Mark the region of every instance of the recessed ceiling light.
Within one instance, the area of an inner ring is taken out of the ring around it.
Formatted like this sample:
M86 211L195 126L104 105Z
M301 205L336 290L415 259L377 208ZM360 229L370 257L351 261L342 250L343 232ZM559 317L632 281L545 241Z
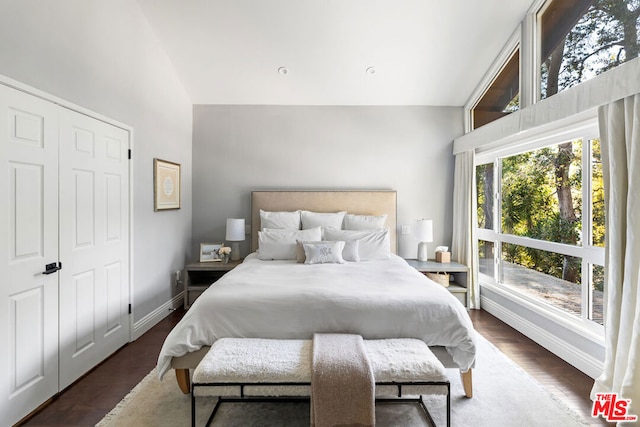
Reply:
M369 75L373 75L377 72L376 71L375 67L371 66L366 69L366 73Z
M288 74L288 69L286 67L282 66L278 68L278 73L282 75L284 75Z

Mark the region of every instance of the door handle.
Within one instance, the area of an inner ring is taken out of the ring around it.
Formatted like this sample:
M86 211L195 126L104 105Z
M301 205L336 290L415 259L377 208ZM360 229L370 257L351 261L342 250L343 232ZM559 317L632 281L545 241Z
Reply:
M52 274L62 269L62 267L61 263L50 263L45 266L45 271L42 272L43 275L47 275Z

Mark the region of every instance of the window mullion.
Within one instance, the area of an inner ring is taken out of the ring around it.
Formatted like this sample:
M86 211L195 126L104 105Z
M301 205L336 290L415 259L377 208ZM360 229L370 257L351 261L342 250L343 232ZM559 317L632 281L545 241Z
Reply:
M520 77L520 108L522 109L530 106L537 102L538 98L539 73L536 71L538 67L536 66L538 41L537 40L537 22L535 13L528 13L522 22L521 29L521 34Z
M591 198L592 192L592 170L591 166L592 148L592 140L583 136L582 151L582 242L584 248L589 247L592 243L592 202ZM581 314L583 319L588 319L591 317L592 297L592 281L591 268L587 259L583 255L582 259L581 290Z
M509 234L501 234L501 240L506 243L514 244L531 248L536 249L553 252L564 255L575 257L584 257L584 253L585 249L583 247L574 245L543 240Z
M500 158L497 158L494 162L494 206L493 228L496 236L494 242L494 279L496 283L502 283L503 274L502 273L502 238L501 240L502 230L501 226L502 222L502 205L501 201L502 187L502 163Z
M582 162L582 229L582 241L584 246L592 245L593 240L592 237L592 202L591 198L592 190L592 170L591 166L592 140L585 137L583 139Z
M582 262L582 284L581 282L582 290L582 308L581 315L582 319L587 320L591 318L592 308L592 294L591 290L592 286L592 279L591 268L589 263L583 259Z

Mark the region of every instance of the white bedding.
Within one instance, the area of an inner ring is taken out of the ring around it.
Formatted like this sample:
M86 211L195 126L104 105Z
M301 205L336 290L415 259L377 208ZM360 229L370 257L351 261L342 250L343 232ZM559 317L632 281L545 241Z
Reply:
M166 338L158 359L158 372L161 378L170 368L171 358L195 351L224 337L291 339L311 339L314 332L339 332L360 334L366 339L401 338L417 338L432 346L444 346L463 372L472 367L475 360L475 341L472 323L463 305L443 287L428 279L395 254L388 260L333 264L300 264L293 261L261 261L252 253L237 267L225 275L200 296Z

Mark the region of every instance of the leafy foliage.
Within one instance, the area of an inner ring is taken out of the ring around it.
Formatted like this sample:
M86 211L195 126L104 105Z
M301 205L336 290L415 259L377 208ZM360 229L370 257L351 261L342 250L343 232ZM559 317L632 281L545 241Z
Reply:
M572 151L561 152L561 144L530 151L501 159L501 232L534 239L583 246L582 231L582 154L583 144L581 139L569 143ZM574 283L581 283L581 259L547 251L511 244L502 244L502 254L504 260ZM604 198L599 140L593 140L592 145L592 232L594 245L604 245ZM480 227L491 229L490 224L485 224L486 218L491 217L493 207L487 204L487 200L492 200L492 196L487 194L486 180L493 182L493 164L478 166L476 170L478 202L477 207ZM558 157L568 156L569 169L567 175L571 198L571 215L562 215L558 190ZM598 290L602 290L602 269L594 269L592 282Z
M582 241L582 214L584 209L582 197L583 174L582 165L582 141L573 141L501 159L501 216L499 220L500 232L540 240L576 245L590 244L603 247L605 242L604 190L600 144L598 139L591 142L591 193L590 202L591 221L590 241ZM592 0L586 13L565 33L558 33L563 29L556 28L555 36L562 36L541 65L541 97L546 98L640 56L640 0ZM602 291L604 284L604 267L593 264L589 277L582 278L581 259L519 245L503 243L501 248L503 260L576 284L586 282L595 290ZM478 227L493 229L493 164L479 166L476 171ZM481 264L490 274L493 244L485 241L479 248ZM588 314L595 320L602 324L601 312ZM514 102L506 108L505 112L517 109Z
M541 97L545 98L591 78L617 66L626 61L640 56L640 0L595 0L588 10L568 33L565 39L560 67L554 69L551 56L544 59L541 65ZM557 81L557 85L549 83Z
M571 145L572 151L561 150L562 144L527 152L502 159L502 232L547 241L575 244L580 243L582 194L581 173L581 141L574 141ZM504 259L550 275L580 284L580 262L570 257L536 249L513 245L504 245L503 252ZM561 214L561 200L558 196L557 167L559 160L562 156L566 157L563 161L570 165L567 176L570 184L571 206L571 216Z
M605 247L605 215L604 192L603 170L602 166L600 141L596 139L592 141L592 158L591 162L592 174L592 182L591 186L592 196L592 244L595 246Z

